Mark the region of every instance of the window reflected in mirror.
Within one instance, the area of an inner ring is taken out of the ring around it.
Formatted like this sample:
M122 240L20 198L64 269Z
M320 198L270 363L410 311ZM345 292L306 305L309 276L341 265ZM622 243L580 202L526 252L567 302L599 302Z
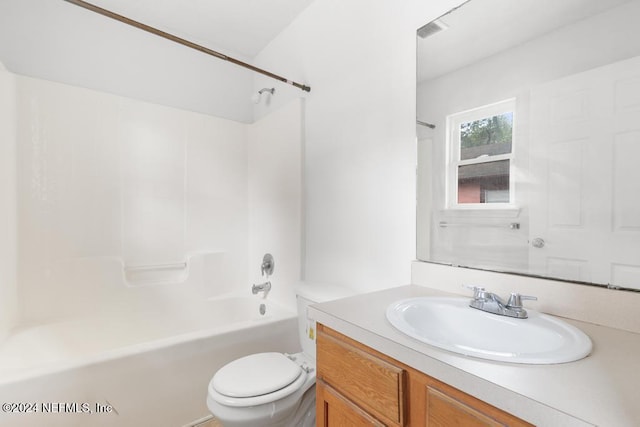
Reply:
M450 115L447 118L447 129L449 149L451 161L448 173L452 178L454 185L450 185L448 197L450 208L466 208L481 207L485 204L490 204L494 207L507 206L513 201L511 171L513 147L514 112L515 100L511 99L497 103Z

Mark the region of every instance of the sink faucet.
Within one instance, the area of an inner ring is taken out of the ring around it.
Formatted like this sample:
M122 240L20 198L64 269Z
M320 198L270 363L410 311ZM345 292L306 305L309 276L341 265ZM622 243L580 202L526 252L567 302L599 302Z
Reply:
M518 293L511 293L507 303L497 295L487 291L482 287L474 287L468 287L474 291L473 297L469 304L470 307L491 313L521 319L526 319L529 315L522 305L522 300L537 300L538 297L522 295Z
M259 292L264 292L265 296L270 291L271 287L271 281L267 281L261 284L254 284L252 287L252 294L256 294Z

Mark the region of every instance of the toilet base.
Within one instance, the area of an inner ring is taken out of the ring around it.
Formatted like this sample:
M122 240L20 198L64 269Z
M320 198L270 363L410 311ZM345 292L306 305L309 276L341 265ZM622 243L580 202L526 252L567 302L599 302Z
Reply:
M224 427L315 427L315 382L309 386L305 387L299 391L278 401L251 407L233 407L221 405L210 397L207 398L207 405L212 414L219 420ZM307 389L302 396L303 389Z

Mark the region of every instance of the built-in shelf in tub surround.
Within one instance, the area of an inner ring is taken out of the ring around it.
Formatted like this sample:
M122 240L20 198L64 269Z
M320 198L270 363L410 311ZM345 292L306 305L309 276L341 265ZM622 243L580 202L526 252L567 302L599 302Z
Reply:
M547 365L523 365L488 361L462 356L430 346L407 336L394 328L386 319L385 310L393 301L419 296L454 296L444 292L416 285L409 285L351 297L310 307L309 314L318 322L424 373L533 424L544 426L635 426L640 418L640 407L637 403L636 390L640 380L637 358L640 353L640 334L568 319L563 319L586 333L594 343L592 354L584 359L570 363Z

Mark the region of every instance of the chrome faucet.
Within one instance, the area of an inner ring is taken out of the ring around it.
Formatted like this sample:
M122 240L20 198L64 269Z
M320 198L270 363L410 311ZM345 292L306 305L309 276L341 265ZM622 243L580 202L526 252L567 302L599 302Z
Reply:
M253 284L252 289L252 294L256 294L259 292L264 292L265 296L270 291L271 287L271 281L267 281L261 284Z
M264 255L263 260L261 266L261 272L262 276L267 278L267 280L269 276L273 274L275 264L273 256L268 253Z
M526 319L529 315L522 305L522 300L537 300L537 297L523 295L516 293L512 293L506 303L497 295L487 291L482 287L468 287L474 291L473 297L469 304L470 307L491 313L521 319Z
M252 294L256 294L260 292L264 292L265 299L271 288L271 283L269 280L269 275L273 274L275 262L273 256L268 253L263 256L261 267L261 271L262 277L267 280L261 284L253 284L252 289Z

